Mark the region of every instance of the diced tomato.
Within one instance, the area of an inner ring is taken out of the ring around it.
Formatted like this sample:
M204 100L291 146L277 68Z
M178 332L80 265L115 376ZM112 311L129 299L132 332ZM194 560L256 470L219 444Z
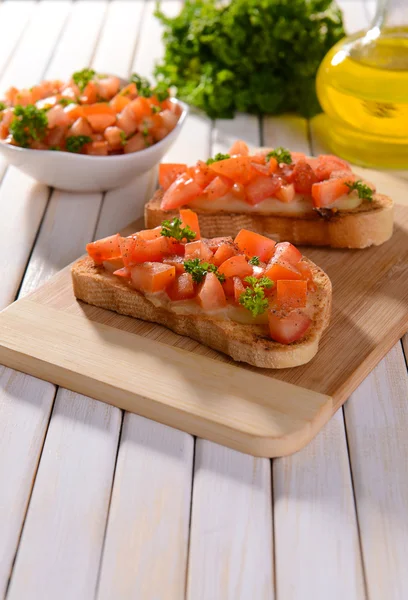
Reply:
M131 237L136 237L145 240L151 240L159 238L161 235L162 226L158 226L152 229L141 230L136 233Z
M276 341L283 344L289 344L299 340L304 337L312 322L311 319L298 310L293 310L288 313L283 311L268 310L269 329L271 338Z
M142 264L131 267L131 278L133 286L138 290L143 292L152 293L158 292L164 290L170 286L175 279L175 268L174 266L156 262L145 262Z
M97 103L90 105L84 105L83 108L84 115L90 124L92 128L95 132L103 132L108 127L115 124L116 120L116 115L114 110L109 104L105 103Z
M253 178L255 173L251 163L251 158L246 156L237 156L215 162L210 165L210 169L219 175L226 177L237 183L244 185L248 184Z
M270 174L269 165L265 165L256 163L252 163L252 168L259 174L265 177L269 177Z
M315 169L315 173L319 181L323 181L329 178L332 172L338 170L346 170L351 172L351 168L349 164L345 161L336 156L328 155L320 155L317 160L317 165Z
M182 222L182 227L189 226L192 231L196 233L195 240L200 240L201 237L200 232L199 221L197 213L196 213L189 209L180 209L180 218Z
M237 254L236 247L232 240L228 243L223 243L217 248L213 257L212 262L217 266L219 266L227 260L233 256Z
M295 191L300 194L304 194L311 195L312 184L319 182L318 181L317 177L312 168L312 167L307 164L306 161L300 160L296 164L293 173L293 180Z
M112 273L124 267L123 261L121 257L119 258L113 258L106 260L103 261L103 265L104 269L111 273Z
M178 123L179 115L171 110L165 109L167 110L163 110L160 114L161 120L162 118L163 125L168 131L169 132L173 130L177 124Z
M121 128L125 133L128 137L132 135L136 131L138 127L138 123L135 117L132 109L129 105L125 106L121 113L119 115L117 119L117 126Z
M282 163L278 166L277 173L286 183L293 183L294 179L294 176L295 164L290 164L290 165L283 163Z
M93 142L86 144L83 148L86 154L90 155L99 156L107 156L108 154L108 142L106 141L93 141Z
M316 287L314 283L313 274L311 269L308 263L304 261L300 261L296 266L297 270L302 274L303 279L307 281L309 289L312 291L315 290Z
M306 156L304 153L300 152L290 152L293 163L296 163L301 162L306 160Z
M84 117L84 106L79 105L75 104L70 104L63 108L64 112L69 116L70 122L74 122L77 118Z
M272 260L275 261L280 260L288 263L292 265L296 266L302 258L302 254L294 245L289 242L279 242L275 247L275 251Z
M223 308L226 304L226 297L222 285L215 274L210 272L205 275L203 283L202 283L197 296L197 300L204 311L211 311Z
M289 183L291 184L283 185L276 191L275 195L281 202L288 203L292 202L294 200L296 192L295 193L295 188L293 183Z
M302 274L298 271L296 267L287 262L285 262L279 259L275 261L272 259L271 263L267 267L265 271L264 276L269 277L272 281L276 282L280 280L302 280L303 278Z
M306 307L307 299L307 281L303 280L278 280L276 285L277 293L277 301L280 308L302 308Z
M131 153L139 151L145 149L147 145L147 139L140 133L136 133L125 143L124 148L124 153Z
M232 145L229 151L230 156L235 155L248 156L249 154L249 150L248 146L245 142L241 140L236 140Z
M67 132L67 136L91 136L92 130L87 120L83 117L79 117L71 126Z
M235 289L234 287L234 283L232 278L227 278L222 282L222 286L225 294L227 298L234 298Z
M271 257L273 255L276 242L264 236L254 232L243 229L242 228L234 240L239 249L249 257L257 256L262 261L267 262Z
M201 189L205 189L216 177L216 174L212 171L210 169L209 165L202 161L198 161L196 165L188 169L189 174L200 187Z
M232 237L228 236L224 236L226 237L221 237L213 238L206 240L207 244L214 253L221 245L226 244L234 244Z
M175 267L176 271L177 274L184 273L185 271L184 264L185 256L171 255L163 258L163 263L172 265Z
M184 174L175 181L172 184L165 192L161 204L161 208L164 210L169 210L173 208L177 208L187 204L202 194L202 190L193 179L186 174Z
M93 104L97 102L98 94L97 88L95 83L94 81L90 81L85 87L85 88L82 94L79 99L82 105L83 104Z
M193 298L195 295L195 288L193 280L191 274L185 272L176 277L175 281L167 288L167 293L172 301L184 300Z
M233 185L232 181L226 177L216 176L206 188L205 188L203 193L206 194L208 201L212 201L224 196L230 191Z
M104 261L115 258L121 258L121 248L120 244L122 237L118 234L116 234L97 241L89 243L86 247L86 251L96 264L100 264Z
M225 261L219 266L218 271L226 277L237 277L244 278L248 276L252 275L252 267L247 261L244 255L238 255L237 256L233 256Z
M152 262L162 260L164 256L171 254L168 238L161 236L157 238L149 240L144 239L136 234L136 236L129 238L122 238L121 243L121 255L125 266L151 261Z
M128 97L123 95L119 93L110 101L110 105L116 113L120 113L130 102L131 101Z
M101 98L108 100L112 99L118 92L120 86L120 82L119 78L114 76L99 78L95 83L97 90L97 95Z
M125 135L123 131L119 127L115 126L110 126L104 131L104 136L109 145L109 150L119 150L123 148Z
M122 277L126 279L130 279L131 277L131 272L129 268L127 267L123 267L113 272L113 275L120 277Z
M242 184L234 183L233 187L231 188L230 192L235 199L245 202L246 200L246 193L245 188Z
M119 94L127 98L132 99L136 97L137 95L137 89L135 83L132 82L120 90Z
M350 189L346 184L353 180L348 176L344 177L330 179L316 183L312 187L312 194L313 202L315 207L323 207L331 204L344 195L350 193Z
M271 174L275 173L278 169L278 161L273 157L271 157L268 162L268 166L269 174Z
M161 163L159 166L159 183L163 190L167 190L174 181L181 175L186 172L187 168L186 164L178 163L180 164L172 163Z
M212 251L210 249L206 243L201 240L198 240L185 244L185 260L189 260L197 258L204 261L210 261L213 255Z
M246 195L246 200L250 205L255 205L270 197L276 196L277 192L282 186L282 181L279 177L271 176L272 177L257 176L245 187Z
M48 127L51 128L58 126L67 126L71 124L71 119L67 113L64 110L62 106L58 104L52 108L48 112L47 110Z
M129 104L129 109L131 109L136 120L138 122L142 121L144 118L152 116L152 109L151 104L146 97L139 96Z
M46 137L44 141L48 147L54 147L65 148L65 139L67 135L73 135L68 133L67 132L67 126L58 126L50 130Z
M239 299L241 295L241 294L245 292L245 287L242 281L239 277L235 277L233 278L234 286L234 296L235 302L239 303Z
M256 153L250 157L251 161L251 165L253 166L254 164L266 166L267 165L266 154L267 153Z

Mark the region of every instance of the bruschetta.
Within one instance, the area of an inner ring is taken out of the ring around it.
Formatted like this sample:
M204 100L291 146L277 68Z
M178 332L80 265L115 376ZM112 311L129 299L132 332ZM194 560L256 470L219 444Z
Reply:
M377 193L373 184L358 177L347 162L335 156L323 155L314 158L298 152L291 152L285 148L263 149L251 153L244 141L235 142L228 155L219 154L205 162L201 161L190 167L185 164L161 164L159 172L160 188L145 208L146 227L155 227L164 219L174 218L180 207L188 206L198 214L202 234L208 237L223 235L236 236L241 228L249 229L278 241L284 240L297 244L353 248L363 248L384 243L391 237L393 229L393 202L388 196Z
M179 334L188 336L239 361L263 368L286 368L303 364L311 360L317 351L320 338L329 322L331 306L331 283L328 277L319 267L303 256L295 246L287 242L278 243L260 234L243 229L234 238L226 236L209 239L201 237L198 215L189 209L180 209L180 215L152 229L140 231L128 237L117 234L88 244L87 255L72 266L73 289L77 299L96 306L165 326Z

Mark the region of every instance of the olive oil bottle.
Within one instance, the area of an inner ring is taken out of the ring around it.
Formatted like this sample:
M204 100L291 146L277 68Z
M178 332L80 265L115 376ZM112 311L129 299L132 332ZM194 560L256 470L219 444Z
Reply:
M408 0L377 0L377 10L373 25L369 30L343 39L330 50L320 66L317 78L317 92L322 107L328 118L326 134L332 151L355 163L367 166L400 169L408 169Z

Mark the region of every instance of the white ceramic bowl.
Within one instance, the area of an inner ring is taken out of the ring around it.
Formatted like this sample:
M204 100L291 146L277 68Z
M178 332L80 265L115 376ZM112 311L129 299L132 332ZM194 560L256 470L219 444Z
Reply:
M188 106L179 100L173 98L172 102L178 103L182 108L182 113L176 126L164 139L145 149L129 154L106 156L91 156L60 151L37 150L23 148L0 142L0 151L5 157L9 163L40 182L64 190L82 192L100 192L116 188L125 185L137 176L153 168L162 158L177 138L185 121L188 111Z

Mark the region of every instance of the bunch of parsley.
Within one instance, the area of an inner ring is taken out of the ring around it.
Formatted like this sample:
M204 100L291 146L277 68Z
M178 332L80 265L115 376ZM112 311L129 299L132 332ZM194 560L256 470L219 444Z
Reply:
M308 118L320 110L315 90L315 77L319 64L326 53L344 34L341 10L330 0L230 0L221 3L217 0L186 0L180 14L173 18L167 17L159 8L155 13L164 26L165 57L156 69L156 77L168 86L175 86L179 97L191 104L203 109L211 117L232 117L235 111L273 114L290 111L294 111Z

